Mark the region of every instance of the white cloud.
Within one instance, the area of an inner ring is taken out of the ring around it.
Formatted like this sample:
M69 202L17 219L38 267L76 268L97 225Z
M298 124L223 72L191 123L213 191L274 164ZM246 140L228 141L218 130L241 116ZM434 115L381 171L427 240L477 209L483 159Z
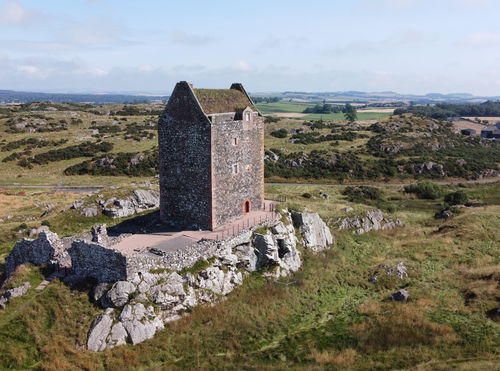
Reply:
M459 44L466 46L473 47L500 47L500 33L496 32L491 32L487 31L485 32L476 32L470 33L466 35L459 40Z
M177 31L172 34L171 40L175 43L183 45L194 46L198 46L205 45L215 40L207 36L197 35L198 34L187 33L183 31Z
M11 0L4 3L0 8L0 25L24 25L33 21L39 20L43 15L40 11L32 9L25 8L19 1Z
M241 60L234 65L234 68L237 70L246 72L253 71L254 69L248 62Z

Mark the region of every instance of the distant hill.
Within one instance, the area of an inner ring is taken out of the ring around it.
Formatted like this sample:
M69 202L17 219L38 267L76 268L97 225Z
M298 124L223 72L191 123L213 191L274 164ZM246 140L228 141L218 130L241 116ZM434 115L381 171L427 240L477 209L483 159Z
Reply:
M54 93L28 92L5 90L0 90L0 103L19 103L42 102L61 102L80 103L103 104L119 104L142 103L149 103L153 101L168 100L168 96L151 96L137 95L115 94L76 94Z

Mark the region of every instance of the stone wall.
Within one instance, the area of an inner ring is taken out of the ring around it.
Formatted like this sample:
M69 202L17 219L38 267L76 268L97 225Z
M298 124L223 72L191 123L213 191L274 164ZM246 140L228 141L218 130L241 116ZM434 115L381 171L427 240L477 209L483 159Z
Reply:
M20 264L44 265L48 265L52 263L63 263L67 256L62 242L56 234L49 231L45 232L40 232L38 239L25 239L19 240L5 260L5 267L6 277L9 277Z
M91 277L100 283L105 282L115 282L127 279L127 256L119 251L107 248L98 244L92 243L88 243L84 241L75 241L68 250L72 264L72 274L76 276L84 278Z
M187 83L179 83L176 87L158 124L159 136L160 182L160 218L166 222L175 222L177 227L185 227L207 229L212 229L211 210L211 165L210 161L211 147L211 124L197 103L196 98Z
M255 113L251 122L239 121L229 121L214 123L212 127L212 172L215 225L221 225L244 214L244 205L246 201L250 201L250 208L256 210L263 208L263 139L264 131L262 118ZM234 173L233 166L238 165L238 173Z

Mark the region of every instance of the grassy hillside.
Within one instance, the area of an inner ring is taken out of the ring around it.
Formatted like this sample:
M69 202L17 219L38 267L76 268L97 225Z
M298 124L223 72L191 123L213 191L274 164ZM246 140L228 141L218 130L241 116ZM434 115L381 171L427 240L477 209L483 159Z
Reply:
M88 327L97 310L88 301L86 286L73 291L56 281L43 292L14 300L0 316L0 368L58 370L64 369L113 370L138 369L314 369L318 370L345 369L355 370L392 369L497 369L500 361L500 323L488 317L487 312L498 306L500 265L498 224L500 220L500 184L470 187L446 188L445 193L460 189L471 197L487 202L486 206L462 209L462 213L446 221L435 220L433 216L443 200L419 200L397 188L382 189L384 196L375 206L390 210L406 224L404 228L355 236L348 231L335 231L336 241L332 250L318 255L304 253L304 266L297 274L278 282L269 281L256 275L248 276L244 284L218 305L195 308L189 316L170 324L153 339L136 346L124 346L100 354L81 350ZM372 202L354 203L341 194L342 187L267 186L267 196L286 198L286 205L298 209L305 207L318 211L333 228L337 217L344 215L340 208L351 205L357 213L367 209ZM382 264L393 267L402 260L408 268L409 277L405 279L383 275L375 285L367 281ZM403 286L411 293L408 303L386 302L385 298ZM31 269L19 273L18 282L28 279L35 283L41 281L43 272ZM332 195L327 201L319 197L320 189ZM303 193L309 193L313 198L303 198Z

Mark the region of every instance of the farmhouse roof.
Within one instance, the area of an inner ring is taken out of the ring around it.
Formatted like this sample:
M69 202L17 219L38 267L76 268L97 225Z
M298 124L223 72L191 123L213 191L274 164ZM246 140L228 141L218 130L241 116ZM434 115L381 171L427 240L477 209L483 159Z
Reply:
M206 115L218 113L235 112L240 112L249 106L253 111L258 111L254 104L241 85L242 84L233 84L230 89L192 89Z

